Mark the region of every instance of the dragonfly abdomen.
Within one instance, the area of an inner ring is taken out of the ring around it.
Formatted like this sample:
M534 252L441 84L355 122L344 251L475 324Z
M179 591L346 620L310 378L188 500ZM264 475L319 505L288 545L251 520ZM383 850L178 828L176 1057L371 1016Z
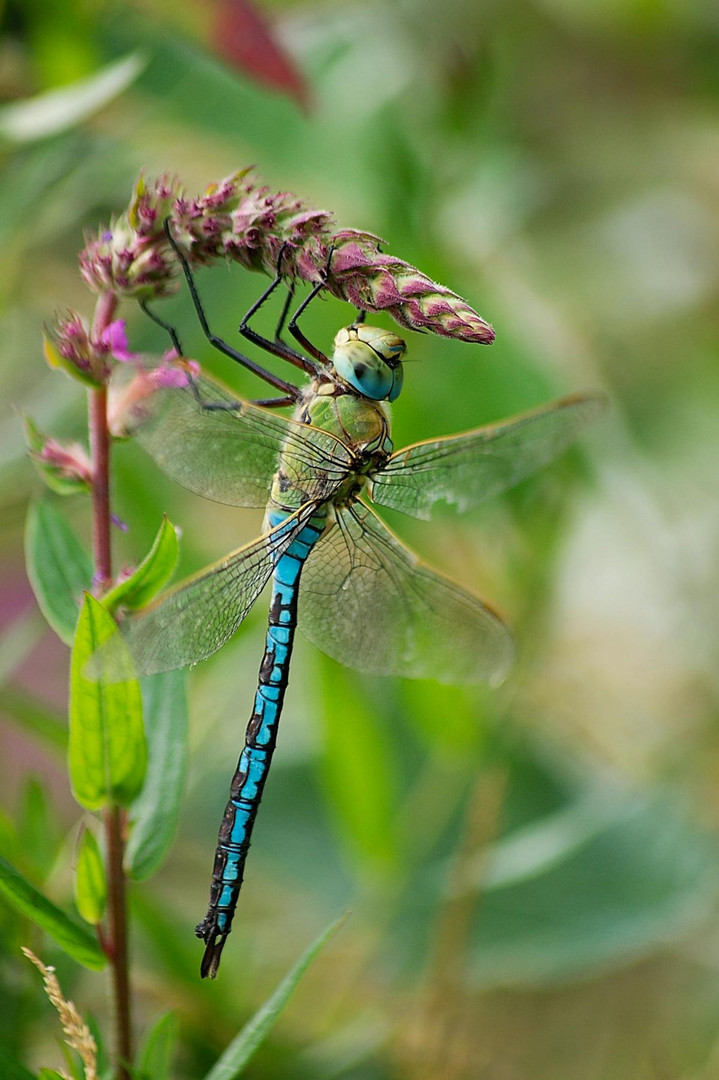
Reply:
M207 943L201 966L202 977L214 977L218 970L223 946L230 932L240 890L254 823L274 751L285 692L288 684L290 659L297 619L297 598L302 567L325 528L325 514L320 511L311 519L284 553L278 557L273 576L273 584L264 655L261 663L253 710L247 727L244 747L231 783L230 796L223 815L215 855L208 913L196 929L196 935ZM271 525L279 524L285 515L280 511L272 511Z

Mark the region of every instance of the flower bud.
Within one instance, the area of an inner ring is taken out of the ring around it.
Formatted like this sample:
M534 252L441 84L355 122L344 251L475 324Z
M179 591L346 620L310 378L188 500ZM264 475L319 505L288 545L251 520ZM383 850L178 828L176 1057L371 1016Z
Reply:
M29 417L25 417L24 422L26 442L30 456L46 484L58 494L67 495L90 489L92 481L92 464L86 449L79 443L65 443L44 435Z
M117 296L133 297L146 300L165 295L173 291L177 269L164 232L164 221L171 212L180 191L179 180L163 176L149 186L142 174L136 185L128 209L107 228L100 230L96 238L89 238L79 256L80 270L84 280L95 293L110 292Z
M495 337L492 327L458 295L445 287L436 283L410 264L380 251L380 240L371 234L343 229L334 236L327 288L334 295L361 309L375 311L387 310L400 326L415 330L427 330L439 335L489 345Z
M44 354L48 364L93 387L101 386L107 377L106 355L110 349L92 341L88 326L79 314L69 311L65 317L58 317L53 325L45 328L43 339Z

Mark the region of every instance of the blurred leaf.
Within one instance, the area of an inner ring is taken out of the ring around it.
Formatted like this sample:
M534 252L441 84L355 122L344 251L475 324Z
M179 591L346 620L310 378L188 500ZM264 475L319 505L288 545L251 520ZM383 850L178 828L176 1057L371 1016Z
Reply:
M346 913L333 922L304 952L297 963L279 985L273 994L259 1010L227 1048L207 1075L204 1080L235 1080L254 1053L268 1035L304 973L318 954L348 917Z
M0 853L11 860L17 857L17 853L20 848L18 841L17 832L15 825L9 814L0 809Z
M112 801L122 805L130 804L142 788L146 764L146 748L142 717L142 701L139 681L133 675L132 661L112 617L97 600L88 593L79 618L71 660L69 718L70 722L69 763L73 792L78 802L87 809L95 810ZM97 675L87 675L88 667L99 658L103 668L101 647L110 642L109 655L113 668L111 677L101 670Z
M102 970L106 963L106 959L95 938L82 926L74 922L31 884L4 858L0 857L0 892L11 905L49 934L62 950L79 963L92 970Z
M137 1057L136 1068L137 1080L169 1080L172 1054L178 1037L179 1025L177 1014L173 1012L162 1013L146 1033Z
M62 1074L53 1069L42 1067L38 1074L38 1080L65 1080Z
M140 74L148 62L139 54L134 53L106 66L89 78L80 80L69 86L45 92L33 98L7 105L0 109L0 138L11 143L20 143L42 139L74 127L103 108L126 89Z
M107 900L107 886L102 855L96 837L87 827L83 832L77 854L77 863L75 875L75 902L78 912L85 921L94 926L98 925L103 917Z
M0 1045L0 1074L4 1080L35 1080L35 1075L27 1070L24 1066L15 1059Z
M37 736L47 746L56 750L64 750L67 745L67 726L65 718L60 716L36 701L25 691L9 687L0 687L0 710L9 717L14 718L23 729Z
M188 750L188 723L185 672L173 671L142 679L142 687L148 755L147 772L144 787L130 809L131 830L125 857L127 873L136 881L144 880L158 869L170 848L175 833L186 774Z
M74 532L48 499L31 503L28 513L25 538L25 546L28 576L40 608L48 623L65 644L72 644L83 592L92 586L92 561Z
M150 551L146 557L129 577L119 583L102 598L103 605L109 611L114 613L118 607L140 608L146 605L160 590L173 574L178 561L179 551L177 532L165 515Z
M44 879L49 871L57 853L58 843L56 812L51 811L47 793L42 784L34 777L30 777L24 786L22 805L18 822L18 850L24 853L23 865L36 871Z
M318 654L316 664L325 730L326 750L323 760L325 785L345 837L355 849L376 866L391 866L397 858L396 841L392 827L396 809L396 780L392 765L392 755L366 695L362 691L358 677Z
M215 0L216 17L213 38L214 47L218 55L243 72L260 83L294 98L305 110L308 106L309 92L306 81L289 54L281 45L261 10L249 0Z
M15 670L30 653L42 636L42 621L37 622L34 611L16 618L10 625L5 628L0 636L0 686L8 680Z
M719 875L716 843L692 827L681 822L667 805L643 802L612 791L582 801L510 834L494 846L490 854L469 953L471 979L481 985L508 985L583 976L609 964L627 963L686 932L714 909L719 890Z

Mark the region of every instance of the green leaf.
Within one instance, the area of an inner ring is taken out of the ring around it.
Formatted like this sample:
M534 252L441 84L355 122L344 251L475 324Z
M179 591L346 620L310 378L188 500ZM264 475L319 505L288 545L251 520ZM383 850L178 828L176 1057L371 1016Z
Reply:
M68 645L72 643L83 592L92 586L92 561L74 532L49 501L43 500L32 504L28 514L25 538L27 573L39 606L48 623L58 636Z
M186 774L188 750L188 723L185 672L173 671L142 679L142 689L148 750L148 761L145 785L130 809L131 830L126 852L125 862L127 873L135 880L144 880L158 869L170 848L175 833Z
M44 881L57 857L59 842L56 811L50 804L47 788L34 777L30 777L24 786L21 810L18 816L18 852L23 853L21 861L25 869L31 871L31 876Z
M118 607L137 608L144 606L157 594L173 573L177 564L179 553L179 545L176 531L165 515L150 552L137 568L128 578L117 585L103 597L103 604L109 612L115 612Z
M85 828L79 845L75 878L75 901L78 912L84 920L92 925L98 925L103 917L107 899L107 888L103 858L95 835L89 830Z
M0 1075L5 1080L35 1080L34 1074L30 1072L4 1049L0 1045Z
M155 1022L146 1034L142 1046L137 1055L136 1073L138 1080L169 1080L171 1057L178 1035L179 1024L177 1014L173 1012L164 1012Z
M146 764L146 748L142 717L142 702L139 681L133 674L132 661L112 617L98 600L87 593L79 619L71 659L69 720L69 764L72 787L77 801L87 809L97 810L110 801L126 806L138 795L144 780ZM100 664L99 673L88 673L93 664Z
M93 935L83 926L77 924L30 883L6 860L0 856L0 894L15 908L48 933L63 951L84 966L93 970L100 970L106 965L106 958Z
M285 977L271 996L230 1044L206 1076L204 1080L235 1080L254 1053L268 1035L307 968L347 918L346 913L327 927L303 953L296 964Z
M0 109L0 137L10 143L29 142L50 136L75 126L98 111L125 90L141 73L147 62L136 52L104 67L90 77L79 80L70 85L48 91L26 100L15 102Z
M63 1075L55 1070L50 1068L41 1068L38 1074L38 1080L64 1080Z

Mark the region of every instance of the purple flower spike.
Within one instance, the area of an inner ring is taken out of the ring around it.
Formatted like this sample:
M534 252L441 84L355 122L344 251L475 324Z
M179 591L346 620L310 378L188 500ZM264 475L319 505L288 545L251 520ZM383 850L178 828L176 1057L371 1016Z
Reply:
M401 326L415 330L427 330L442 336L483 344L491 344L495 336L493 328L459 296L444 286L437 284L416 268L398 258L382 253L379 247L381 241L371 234L350 230L344 230L335 234L327 288L334 295L362 309L376 311L387 310Z

